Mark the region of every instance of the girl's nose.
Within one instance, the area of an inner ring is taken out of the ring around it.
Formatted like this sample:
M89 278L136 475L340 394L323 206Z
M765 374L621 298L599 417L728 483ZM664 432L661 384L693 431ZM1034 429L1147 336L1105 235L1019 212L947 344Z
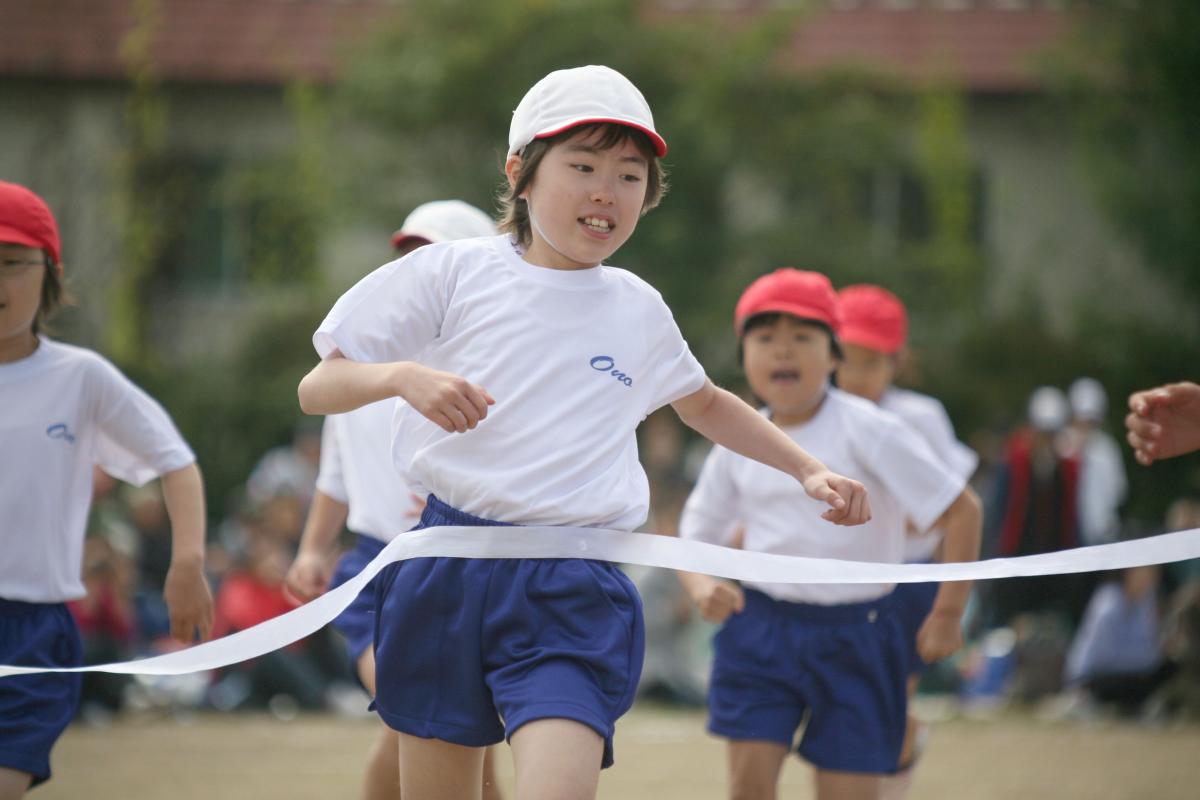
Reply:
M611 180L600 178L592 189L591 196L592 201L601 204L609 205L613 203L615 199L615 191Z

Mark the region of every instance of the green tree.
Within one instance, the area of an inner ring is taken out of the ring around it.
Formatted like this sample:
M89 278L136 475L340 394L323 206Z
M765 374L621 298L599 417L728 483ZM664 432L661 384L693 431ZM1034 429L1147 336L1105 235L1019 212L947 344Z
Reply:
M1098 0L1085 17L1057 72L1067 98L1075 104L1080 132L1099 191L1116 224L1140 249L1148 265L1166 276L1177 287L1200 300L1200 148L1200 94L1195 87L1200 68L1200 4L1186 0L1149 0L1135 4L1118 0Z

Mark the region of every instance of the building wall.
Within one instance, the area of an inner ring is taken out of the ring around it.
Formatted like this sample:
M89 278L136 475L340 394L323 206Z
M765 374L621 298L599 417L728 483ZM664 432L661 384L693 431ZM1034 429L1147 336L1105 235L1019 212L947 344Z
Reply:
M109 292L124 257L121 239L121 158L129 144L125 113L128 89L116 83L0 79L0 177L31 186L45 198L58 217L67 273L78 306L62 313L54 326L59 336L92 346L101 346L111 307ZM170 118L167 151L170 158L222 168L252 165L287 152L295 142L294 122L278 87L175 86L165 89ZM233 281L215 281L157 297L150 324L151 334L168 355L185 357L200 351L223 351L234 345L252 314L294 302L303 291L290 292L288 286L252 287ZM322 244L332 250L345 249L333 231L323 233Z
M985 179L985 244L992 266L987 297L990 312L1004 313L1025 301L1030 288L1062 332L1069 330L1081 303L1142 318L1161 318L1164 312L1191 319L1162 281L1145 266L1139 254L1118 235L1100 204L1085 157L1063 109L1046 100L1015 96L975 97L970 108L969 135Z

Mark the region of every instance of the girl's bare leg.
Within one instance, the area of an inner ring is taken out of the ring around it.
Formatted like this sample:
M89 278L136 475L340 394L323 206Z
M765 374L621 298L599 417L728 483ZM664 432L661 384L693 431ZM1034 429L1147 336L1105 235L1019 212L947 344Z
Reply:
M517 800L595 800L604 746L604 739L589 727L572 720L553 718L533 721L522 726L510 739L515 764Z

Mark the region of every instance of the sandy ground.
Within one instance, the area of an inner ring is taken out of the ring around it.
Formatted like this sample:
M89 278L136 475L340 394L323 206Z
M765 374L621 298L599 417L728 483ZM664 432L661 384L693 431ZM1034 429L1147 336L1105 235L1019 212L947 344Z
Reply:
M285 723L264 715L212 715L201 715L183 723L159 717L123 717L107 728L74 725L63 737L54 754L54 780L31 793L32 800L155 800L292 798L356 798L365 753L375 734L375 720L309 715ZM1023 800L1078 798L1101 800L1200 798L1200 728L1149 729L1133 725L1077 725L1042 723L1027 717L1007 716L989 721L956 720L937 724L911 797ZM600 798L627 800L694 800L724 797L724 745L704 734L702 714L638 706L619 724L615 767L601 775ZM782 798L812 798L810 769L794 759L784 772ZM512 798L511 765L503 749L499 777Z

